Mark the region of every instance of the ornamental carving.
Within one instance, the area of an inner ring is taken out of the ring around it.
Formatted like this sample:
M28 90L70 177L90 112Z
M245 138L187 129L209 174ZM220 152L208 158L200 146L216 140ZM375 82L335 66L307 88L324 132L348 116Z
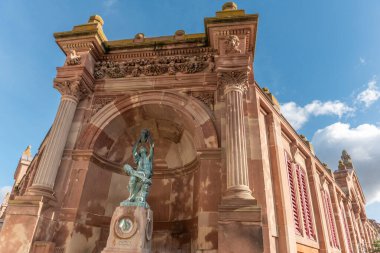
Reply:
M241 50L239 49L240 41L238 37L239 36L234 35L230 35L226 37L225 44L225 54L229 55L227 54L241 53Z
M109 103L115 100L116 98L116 96L98 96L94 98L92 105L92 109L91 116L92 116L98 112L101 109Z
M174 75L177 73L190 74L204 71L213 72L215 64L213 55L209 54L203 54L205 55L187 56L173 56L145 59L132 59L123 62L107 61L100 61L95 64L94 76L96 79L111 78L135 77L144 76L157 76L166 74L169 75Z
M64 81L55 81L54 83L54 87L60 92L62 96L72 96L79 100L80 100L85 97L89 94L89 90L78 80L66 80Z
M71 48L70 53L67 57L67 65L79 65L81 62L81 57L79 54L78 56L76 52L73 48L72 50Z
M226 93L232 90L237 90L242 92L246 92L248 88L248 75L247 71L231 71L227 72L222 72L218 73L218 86L224 89L224 93Z
M192 96L196 98L202 102L207 106L213 111L214 109L214 92L191 92L191 96Z
M349 169L353 169L353 165L351 157L346 150L343 150L342 153L341 158L344 165L346 167Z

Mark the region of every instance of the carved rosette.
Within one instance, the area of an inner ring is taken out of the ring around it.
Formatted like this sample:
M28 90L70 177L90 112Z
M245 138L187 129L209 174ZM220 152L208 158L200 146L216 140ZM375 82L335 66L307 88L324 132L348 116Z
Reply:
M95 68L94 75L95 79L134 77L145 76L174 75L177 73L190 74L204 71L213 72L215 64L213 55L209 54L202 54L204 55L184 56L172 56L155 58L131 59L127 61L120 62L110 61L100 61L95 64Z
M234 90L237 91L244 93L247 91L248 87L248 72L246 71L230 71L228 72L220 72L218 75L218 86L224 90L224 94L226 94L229 92Z
M86 97L89 93L89 91L87 87L78 80L66 80L62 81L54 81L54 87L61 93L62 97L73 97L78 101Z

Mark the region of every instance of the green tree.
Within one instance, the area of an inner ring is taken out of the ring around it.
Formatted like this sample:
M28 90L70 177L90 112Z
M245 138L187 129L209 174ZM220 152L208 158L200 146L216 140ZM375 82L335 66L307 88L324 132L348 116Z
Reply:
M380 240L378 240L373 243L373 248L371 252L372 253L380 253Z

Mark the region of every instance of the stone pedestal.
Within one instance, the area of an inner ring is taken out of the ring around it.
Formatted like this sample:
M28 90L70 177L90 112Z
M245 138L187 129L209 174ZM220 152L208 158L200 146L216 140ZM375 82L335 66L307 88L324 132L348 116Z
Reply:
M221 253L237 252L242 253L263 253L263 241L261 217L261 208L257 206L256 200L235 200L226 201L225 199L219 207L218 232L218 252Z
M110 226L110 231L106 247L101 253L151 253L151 243L153 227L153 214L152 210L143 207L131 206L118 206L113 215Z

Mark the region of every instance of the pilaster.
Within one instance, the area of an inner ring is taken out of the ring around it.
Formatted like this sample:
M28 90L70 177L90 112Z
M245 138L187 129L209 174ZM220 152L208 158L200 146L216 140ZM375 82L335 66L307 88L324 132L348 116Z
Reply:
M219 100L224 101L224 107L225 131L221 133L223 141L222 146L225 152L227 179L227 189L223 196L219 207L218 236L218 252L263 252L263 243L261 219L261 210L253 196L250 187L248 176L247 145L247 138L245 126L244 105L245 94L250 83L253 83L253 75L252 68L257 22L257 15L246 15L243 10L238 10L236 4L230 2L223 5L223 10L216 13L216 17L205 19L206 32L210 46L218 52L215 58L215 68L217 76Z

